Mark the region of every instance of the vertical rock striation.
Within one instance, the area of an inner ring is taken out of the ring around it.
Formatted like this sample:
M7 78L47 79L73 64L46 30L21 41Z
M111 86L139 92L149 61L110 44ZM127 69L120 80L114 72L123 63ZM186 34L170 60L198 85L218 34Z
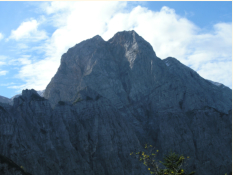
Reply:
M191 157L187 168L199 175L217 175L231 172L231 159L232 137L231 133L232 119L232 91L228 87L204 79L191 69L184 65L174 58L170 57L163 60L157 57L150 44L141 37L134 31L126 31L115 34L109 41L104 41L99 35L80 43L69 49L66 53L62 55L60 67L45 90L42 97L33 90L24 90L21 96L15 98L13 106L0 103L0 153L14 160L18 164L22 164L31 174L60 175L70 174L75 175L117 175L121 174L128 175L150 174L144 165L130 157L129 153L133 151L142 150L145 143L153 144L160 151L157 158L161 158L171 150L183 155Z

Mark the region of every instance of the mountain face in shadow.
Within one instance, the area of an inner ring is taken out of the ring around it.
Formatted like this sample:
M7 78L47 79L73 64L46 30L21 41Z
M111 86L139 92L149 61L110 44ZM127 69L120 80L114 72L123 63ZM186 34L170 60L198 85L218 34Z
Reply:
M4 103L8 104L13 105L14 98L16 98L22 95L22 93L20 94L18 94L10 98L5 97L1 96L0 97L0 102L3 103ZM36 91L39 95L43 97L44 90L40 91Z
M33 175L31 174L26 172L25 168L22 166L20 166L15 163L10 159L0 154L0 174L3 175Z
M131 157L128 153L142 150L145 143L153 144L159 151L157 158L161 160L170 150L190 157L187 168L189 172L194 171L199 175L217 175L231 172L232 136L232 90L225 86L203 79L198 73L171 57L162 60L156 56L151 45L134 31L117 32L109 41L104 41L99 35L80 43L69 49L62 57L59 69L46 88L42 98L35 90L24 90L21 96L15 98L13 106L0 102L0 153L9 157L17 163L27 167L27 171L36 175L44 174L73 175L133 175L150 174L146 166Z

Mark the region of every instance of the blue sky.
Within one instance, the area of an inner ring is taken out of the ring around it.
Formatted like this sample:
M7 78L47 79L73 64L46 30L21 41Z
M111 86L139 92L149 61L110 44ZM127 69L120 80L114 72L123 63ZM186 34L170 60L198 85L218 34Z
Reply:
M10 98L19 93L24 89L44 90L56 72L60 64L61 55L66 52L69 48L80 42L99 34L106 41L112 37L116 32L126 30L134 30L151 44L158 57L164 59L169 56L176 57L179 61L197 71L203 78L218 82L232 88L232 1L183 1L177 2L173 1L141 2L35 2L14 2L0 1L0 95Z

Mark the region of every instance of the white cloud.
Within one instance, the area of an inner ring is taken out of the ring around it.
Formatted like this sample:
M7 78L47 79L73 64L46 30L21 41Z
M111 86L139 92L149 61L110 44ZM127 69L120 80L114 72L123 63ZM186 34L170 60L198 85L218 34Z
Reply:
M44 11L48 14L54 14L52 13L60 12L65 10L69 10L72 6L72 5L77 3L73 2L68 3L63 1L64 2L55 3L57 2L52 2L50 3L46 2L41 5L43 6L41 6Z
M38 90L42 90L45 89L45 88L51 79L54 74L53 69L50 68L53 67L57 68L59 65L58 63L53 60L42 60L35 63L29 64L24 65L19 72L19 74L15 77L21 79L26 82L26 84L18 86L12 86L11 88L17 89L18 88L22 89L31 88Z
M32 63L31 58L30 60L31 56L32 55L23 55L18 58L14 59L10 59L8 62L9 65L17 66L28 65Z
M190 66L205 78L222 83L231 87L231 48L232 44L231 37L232 24L220 23L213 25L213 31L204 34L200 28L186 18L176 14L175 10L168 7L164 7L159 11L156 12L140 6L135 7L131 10L128 9L127 2L55 2L47 3L43 3L43 9L52 25L57 28L49 39L45 43L44 45L40 46L41 50L45 51L45 58L37 62L32 62L24 65L17 76L26 82L21 88L33 88L39 90L45 89L47 85L56 72L60 64L61 55L67 51L71 47L80 42L96 35L100 35L106 40L110 39L116 32L126 30L134 30L152 45L157 56L163 59L169 56L175 57L183 63Z
M24 43L19 43L18 45L17 43L17 48L20 49L28 49L29 48L28 45L27 45Z
M0 40L4 38L3 34L1 32L0 35Z
M0 66L5 65L7 63L0 61Z
M214 31L212 33L202 34L195 34L195 40L192 40L192 46L188 47L193 51L183 60L186 65L191 67L199 73L202 77L218 82L222 83L228 87L232 87L232 24L223 23L219 23L213 26Z
M22 65L26 65L31 64L31 60L30 60L26 58L21 58L17 60L19 60L19 61Z
M106 30L106 22L111 19L112 15L125 6L126 6L126 2L77 2L73 3L65 2L52 2L48 8L50 13L56 13L52 17L54 26L59 26L57 30L53 33L50 39L45 44L42 48L46 53L46 57L45 59L32 64L23 66L20 71L17 77L23 79L26 83L24 87L38 89L45 89L47 85L56 72L60 64L61 55L66 52L69 48L82 41L89 38L102 33ZM46 9L45 5L43 8Z
M178 57L176 58L183 57L188 52L187 45L191 42L193 35L198 29L193 23L189 21L185 18L181 18L180 16L176 15L175 10L169 8L164 6L159 12L154 12L140 6L135 7L130 13L120 13L115 15L108 24L108 30L103 36L106 40L113 36L116 32L124 30L134 30L152 45L154 50L159 57L163 59L169 56Z
M7 71L0 71L0 76L5 75L9 72Z
M19 27L15 30L12 30L11 33L10 38L9 36L8 40L11 39L17 40L26 39L30 39L30 41L37 41L42 40L47 38L46 32L42 30L38 30L39 23L38 21L34 19L30 19L29 21L22 22Z
M209 62L201 65L201 67L199 71L198 71L201 76L206 79L213 80L211 81L219 82L230 87L229 77L230 78L232 78L232 62L230 61L225 61L223 62L219 61L217 62Z
M12 82L10 83L0 84L0 86L7 86L15 84L16 83Z
M7 57L3 55L0 55L0 66L5 65L6 65L6 62L5 61Z
M7 57L8 56L0 55L0 60L5 60Z

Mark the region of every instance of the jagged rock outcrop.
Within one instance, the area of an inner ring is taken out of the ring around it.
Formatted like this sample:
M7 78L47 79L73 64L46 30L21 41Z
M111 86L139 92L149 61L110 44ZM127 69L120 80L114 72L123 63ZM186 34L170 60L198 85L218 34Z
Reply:
M129 153L138 150L142 150L145 143L150 143L160 150L157 158L161 159L170 149L179 154L191 157L187 167L191 171L195 171L199 175L217 175L231 172L231 159L232 137L231 133L232 119L232 91L227 87L206 80L199 76L196 72L184 65L174 58L170 57L164 60L157 57L150 44L133 31L116 33L113 38L106 42L100 36L96 36L91 39L84 41L69 49L61 58L61 65L44 92L44 97L40 97L34 90L24 90L21 96L15 98L13 106L0 103L0 147L1 153L29 168L29 172L36 175L42 174L49 175L77 174L82 175L117 175L122 174L129 175L150 174L144 165L130 157Z
M136 135L130 125L119 112L106 98L101 97L97 99L86 99L71 105L61 101L57 104L53 110L47 100L40 96L33 90L24 90L21 96L15 99L13 107L6 104L1 104L1 129L0 134L1 138L1 149L4 155L9 155L11 159L27 168L27 171L36 174L96 174L132 174L132 168L135 174L140 174L147 169L128 156L130 151L141 147Z
M22 95L22 93L15 95L11 98L10 99L6 97L0 96L0 102L3 103L4 103L8 104L13 105L14 98L16 98ZM43 91L36 91L38 95L40 95L42 98L44 94L44 91L46 90L41 90Z

